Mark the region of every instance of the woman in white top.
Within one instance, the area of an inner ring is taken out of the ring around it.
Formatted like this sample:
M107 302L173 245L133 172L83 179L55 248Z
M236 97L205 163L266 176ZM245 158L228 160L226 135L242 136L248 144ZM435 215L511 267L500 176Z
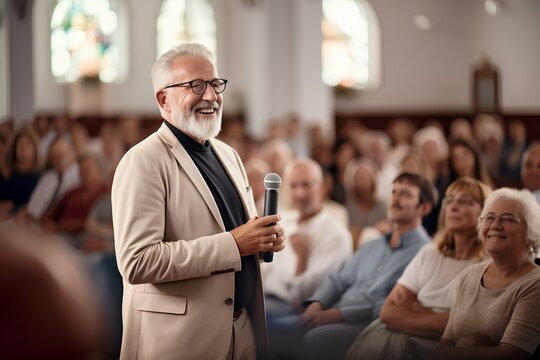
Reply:
M372 323L360 334L347 354L347 359L408 359L426 356L435 348L446 326L452 298L451 294L454 280L467 267L485 259L485 253L477 234L477 221L486 198L491 191L490 187L479 181L465 176L455 181L447 188L439 221L439 230L433 243L422 248L408 266L387 298L380 313L380 318Z

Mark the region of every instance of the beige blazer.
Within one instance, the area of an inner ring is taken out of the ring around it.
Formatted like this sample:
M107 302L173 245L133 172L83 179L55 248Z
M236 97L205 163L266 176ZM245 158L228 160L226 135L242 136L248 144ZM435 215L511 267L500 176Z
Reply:
M157 131L128 151L119 164L114 177L112 189L112 204L115 244L118 266L124 282L123 311L123 333L121 359L224 359L228 350L232 333L234 290L234 272L241 270L241 258L236 244L231 234L226 232L217 206L210 191L196 166L173 133L164 123ZM249 219L257 214L244 168L236 151L218 140L211 140L211 146L221 161L240 195L246 215ZM259 357L266 351L267 338L260 270L257 266L257 284L252 301L248 308L252 320Z

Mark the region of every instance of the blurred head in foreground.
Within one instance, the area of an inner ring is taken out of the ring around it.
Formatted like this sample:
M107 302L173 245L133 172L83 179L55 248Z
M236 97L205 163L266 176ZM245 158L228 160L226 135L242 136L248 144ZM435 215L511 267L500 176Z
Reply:
M3 290L0 299L0 332L4 346L0 346L0 359L22 358L45 359L86 359L100 354L103 344L99 335L102 331L102 320L97 301L89 286L88 280L75 254L56 240L50 238L35 230L4 223L0 228L0 286Z

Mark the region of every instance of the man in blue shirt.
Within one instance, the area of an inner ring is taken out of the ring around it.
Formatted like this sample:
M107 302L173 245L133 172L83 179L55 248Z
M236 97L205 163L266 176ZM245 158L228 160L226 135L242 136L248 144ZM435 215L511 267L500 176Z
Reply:
M422 226L422 217L430 213L437 196L436 190L426 179L414 174L402 173L393 181L388 214L392 229L390 233L376 240L367 243L357 250L355 254L338 269L328 274L312 297L306 300L308 307L300 317L282 319L283 328L272 331L270 340L273 356L282 357L284 352L294 356L291 352L300 350L302 355L310 359L342 359L354 339L366 325L378 316L386 297L407 265L421 247L429 243L431 239ZM299 334L304 335L304 347L292 343Z

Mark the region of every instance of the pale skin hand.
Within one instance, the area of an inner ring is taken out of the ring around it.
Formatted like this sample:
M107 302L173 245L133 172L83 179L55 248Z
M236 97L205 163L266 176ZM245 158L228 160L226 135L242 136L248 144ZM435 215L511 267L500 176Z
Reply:
M344 320L340 310L334 308L326 310L323 310L321 303L317 302L312 302L300 317L298 321L302 325L310 328L314 328L329 324L343 322Z
M230 231L237 244L241 256L246 256L259 253L260 252L278 252L283 250L285 237L283 228L278 223L280 219L280 215L270 215L260 218L256 217L250 220L246 223Z

